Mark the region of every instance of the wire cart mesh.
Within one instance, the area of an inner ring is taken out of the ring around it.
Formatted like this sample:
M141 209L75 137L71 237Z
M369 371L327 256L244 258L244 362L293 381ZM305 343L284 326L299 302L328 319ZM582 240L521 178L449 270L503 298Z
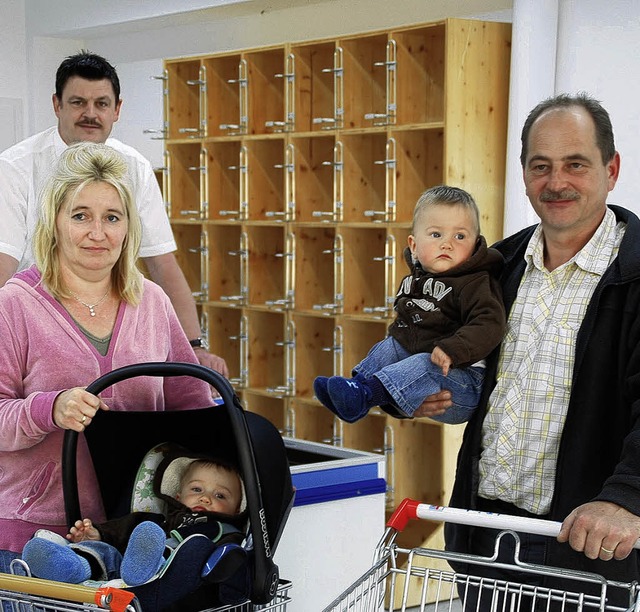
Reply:
M325 608L323 612L385 612L398 609L402 612L432 610L436 612L526 612L589 612L597 610L603 612L640 612L639 586L636 582L626 583L610 581L597 574L525 563L519 560L519 538L516 531L555 537L561 528L558 522L428 505L405 498L387 523L386 530L376 548L372 567ZM413 518L488 527L499 530L494 556L488 557L423 548L405 549L394 543L397 536ZM469 568L492 566L517 572L526 578L518 582L485 578L470 571L464 574L448 568L448 562L464 563ZM538 586L528 583L526 575L548 576L569 580L576 590L563 590ZM500 543L503 537L515 538L514 562L497 562Z
M0 610L7 612L86 612L109 610L116 612L144 612L130 591L103 586L95 587L62 583L25 576L0 573ZM275 597L269 604L255 605L248 601L237 604L206 609L202 612L286 612L287 605L290 600L289 592L291 588L291 581L280 580Z

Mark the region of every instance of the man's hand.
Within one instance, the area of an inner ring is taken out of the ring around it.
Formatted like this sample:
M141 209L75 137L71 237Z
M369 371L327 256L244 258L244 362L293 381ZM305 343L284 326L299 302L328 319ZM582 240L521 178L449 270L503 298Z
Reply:
M208 352L203 348L199 347L194 349L197 358L201 365L205 366L218 372L226 378L230 377L226 362L223 358Z
M439 416L445 413L447 408L452 407L451 392L447 390L443 390L429 396L428 396L414 413L414 418Z
M557 539L560 543L568 542L573 549L584 554L591 559L599 558L606 561L611 559L622 560L630 554L634 545L640 536L640 517L613 503L600 501L587 503L577 508L567 516L563 523Z

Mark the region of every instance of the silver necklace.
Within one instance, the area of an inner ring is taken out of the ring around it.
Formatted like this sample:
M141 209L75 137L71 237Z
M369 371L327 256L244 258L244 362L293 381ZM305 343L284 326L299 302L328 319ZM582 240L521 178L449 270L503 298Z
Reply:
M94 304L88 304L82 301L77 295L72 292L70 292L74 299L80 303L80 304L89 309L90 314L91 318L96 316L95 307L102 303L106 298L110 292L110 287L105 294Z

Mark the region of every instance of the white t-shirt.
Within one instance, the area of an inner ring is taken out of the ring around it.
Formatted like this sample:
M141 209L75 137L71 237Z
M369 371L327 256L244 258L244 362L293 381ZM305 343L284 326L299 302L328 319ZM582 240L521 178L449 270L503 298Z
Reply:
M19 261L18 271L34 264L31 244L40 208L39 196L60 155L67 147L55 126L20 142L0 154L0 252L7 254ZM110 137L105 143L122 154L128 161L133 198L138 208L142 224L141 257L150 257L175 251L177 247L171 229L158 184L150 164L143 156L134 149Z

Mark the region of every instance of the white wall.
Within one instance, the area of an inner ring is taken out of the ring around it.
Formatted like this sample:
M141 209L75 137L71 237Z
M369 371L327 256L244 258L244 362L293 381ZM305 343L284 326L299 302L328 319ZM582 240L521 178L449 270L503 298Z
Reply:
M609 202L624 205L640 215L640 201L638 197L638 171L640 167L640 41L640 0L566 0L561 4L558 33L558 55L555 87L557 92L570 91L588 91L601 101L611 115L617 147L622 157L621 175L616 187L609 197Z
M3 0L1 7L3 16L0 20L0 81L0 147L4 148L25 136L27 96L27 66L24 0Z

